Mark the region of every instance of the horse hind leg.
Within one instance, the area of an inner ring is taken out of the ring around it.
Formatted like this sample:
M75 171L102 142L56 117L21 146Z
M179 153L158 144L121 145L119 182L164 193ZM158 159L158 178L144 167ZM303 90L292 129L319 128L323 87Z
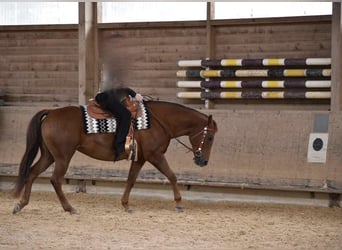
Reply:
M62 206L64 210L65 211L70 213L71 214L79 214L79 212L72 207L65 196L65 195L62 189L62 184L64 180L64 177L67 171L69 163L70 160L56 159L54 172L53 173L50 181L53 186L55 191Z
M30 168L30 172L25 184L24 191L21 198L20 202L15 205L13 210L13 214L15 214L19 212L27 205L28 205L31 193L33 183L37 177L49 167L54 161L53 157L51 155L46 149L42 148L41 155L40 159Z

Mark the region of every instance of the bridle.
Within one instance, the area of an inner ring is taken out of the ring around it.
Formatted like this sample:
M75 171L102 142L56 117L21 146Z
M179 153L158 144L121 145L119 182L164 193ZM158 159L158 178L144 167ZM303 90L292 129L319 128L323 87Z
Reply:
M196 150L193 150L193 148L188 146L177 138L175 138L177 141L179 143L189 150L189 151L193 152L195 156L200 157L202 154L202 148L204 144L206 138L209 130L213 130L209 128L207 124L202 130L195 134L190 137L190 140L197 137L198 136L202 134L202 138Z
M189 152L193 152L196 158L197 157L201 157L202 155L202 148L203 146L209 130L213 130L213 129L208 127L208 125L206 125L202 130L195 134L190 137L190 140L202 134L202 138L196 150L193 150L193 148L188 146L177 138L174 138L177 142L184 146L185 148L189 150ZM157 116L156 117L150 109L149 111L150 113L154 118L161 126L165 133L169 135L170 137L168 130L164 127L163 123L159 120Z

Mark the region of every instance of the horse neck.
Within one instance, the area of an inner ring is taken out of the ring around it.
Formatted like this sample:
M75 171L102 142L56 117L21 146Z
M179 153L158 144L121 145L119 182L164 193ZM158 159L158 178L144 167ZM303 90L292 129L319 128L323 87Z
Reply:
M180 136L189 135L197 132L205 126L207 122L207 116L195 110L178 104L168 103L158 106L156 105L152 107L152 111L158 121L163 128L168 133L171 138L175 138Z

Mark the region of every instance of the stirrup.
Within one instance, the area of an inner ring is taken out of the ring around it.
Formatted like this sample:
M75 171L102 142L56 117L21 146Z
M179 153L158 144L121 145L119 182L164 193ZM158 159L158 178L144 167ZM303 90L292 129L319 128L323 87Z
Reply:
M127 136L126 139L125 147L125 151L128 155L127 161L128 160L137 161L138 159L138 149L136 140L129 136Z
M136 140L135 139L130 141L132 142L129 145L129 154L128 159L129 159L136 162L138 159L138 149Z

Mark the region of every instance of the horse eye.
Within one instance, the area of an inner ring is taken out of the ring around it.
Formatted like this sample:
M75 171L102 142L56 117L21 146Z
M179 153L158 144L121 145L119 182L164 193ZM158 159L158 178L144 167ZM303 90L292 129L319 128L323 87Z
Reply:
M210 142L212 142L214 138L212 135L208 135L207 140Z

